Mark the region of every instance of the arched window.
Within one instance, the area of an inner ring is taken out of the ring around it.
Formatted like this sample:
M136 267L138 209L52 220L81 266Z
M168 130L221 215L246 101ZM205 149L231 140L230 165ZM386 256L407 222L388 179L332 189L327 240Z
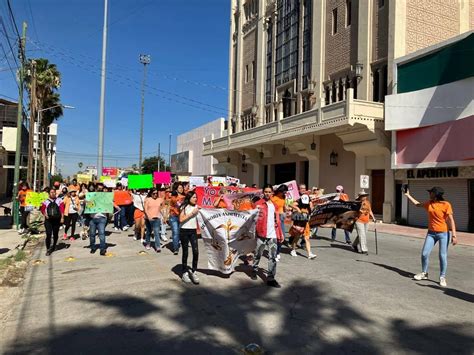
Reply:
M338 101L343 101L344 99L344 95L343 82L341 78L339 81Z
M285 118L291 116L291 106L292 102L291 93L288 91L290 90L286 90L282 98L283 104L283 117Z

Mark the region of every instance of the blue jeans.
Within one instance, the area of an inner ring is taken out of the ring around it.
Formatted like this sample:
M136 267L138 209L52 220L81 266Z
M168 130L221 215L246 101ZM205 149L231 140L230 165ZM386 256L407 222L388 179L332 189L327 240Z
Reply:
M422 251L422 271L426 273L428 272L429 261L429 257L432 250L435 244L439 241L439 249L440 271L440 277L445 277L447 268L447 253L449 242L449 237L448 232L438 232L428 231Z
M280 218L281 226L284 238L284 241L286 238L286 230L284 220L285 222L285 213L281 213L283 214L280 214ZM283 242L277 242L277 255L279 255L280 254Z
M151 236L151 231L153 230L155 241L155 245L156 249L160 249L160 239L161 223L161 219L157 218L158 219L150 219L152 220L147 219L145 220L146 224L146 234L145 241L146 239L146 244L150 244Z
M114 227L117 228L122 229L126 226L128 225L126 216L127 216L128 205L121 205L117 207L121 208L120 209L120 211L114 215Z
M344 229L345 238L346 242L351 242L350 233L349 231L345 230ZM337 229L336 228L332 228L331 235L332 240L334 241L336 238L336 233Z
M171 227L172 235L173 247L173 251L176 252L179 250L180 241L179 230L179 217L177 216L172 216L169 218L169 222Z
M100 243L100 249L102 250L106 250L105 228L107 220L106 217L97 217L99 218L94 218L90 219L89 226L89 233L90 245L92 249L95 249L96 233L96 229L98 232Z

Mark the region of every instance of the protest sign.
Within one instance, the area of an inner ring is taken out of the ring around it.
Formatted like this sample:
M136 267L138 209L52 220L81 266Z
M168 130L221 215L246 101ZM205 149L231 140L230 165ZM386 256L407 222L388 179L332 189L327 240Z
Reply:
M128 178L124 177L123 176L120 180L120 182L122 185L123 186L127 187L128 185Z
M194 186L198 187L199 186L206 186L206 182L204 178L205 177L197 176L190 176L188 181L191 187Z
M235 184L239 185L240 183L240 179L233 177L227 176L226 179L226 185Z
M48 199L48 193L44 192L39 193L35 192L29 191L26 196L26 201L25 199L26 206L40 207L43 202Z
M219 271L225 274L229 274L234 271L234 267L240 255L244 255L255 250L256 245L255 232L256 219L258 215L258 209L241 212L218 209L209 209L205 210L200 210L197 216L208 258L208 269Z
M100 175L99 182L103 183L108 180L109 180L113 179L109 176L103 176L105 175L101 176Z
M103 182L104 186L105 186L109 188L115 188L116 186L116 180L114 179L108 179Z
M190 177L188 176L184 176L178 175L177 178L178 181L181 182L188 182L190 181Z
M223 184L225 187L226 183L226 177L214 176L208 176L208 180L212 185L213 186L219 186L219 184Z
M207 186L198 186L195 190L197 197L197 202L198 206L205 208L214 208L214 202L220 195L224 195L240 193L244 193L260 191L252 188L223 187ZM226 208L234 209L233 204L231 199L228 204L226 200ZM240 201L238 201L239 205L240 207Z
M85 212L86 214L95 213L113 213L113 198L114 194L111 192L86 192L86 201Z
M311 213L309 223L310 227L320 226L321 227L338 228L350 231L352 231L355 223L359 216L359 211L361 206L361 202L345 201L329 201L329 202L316 206Z
M86 174L77 174L77 181L79 184L86 183L86 184L92 181L92 175Z
M104 167L102 170L102 175L104 176L117 177L118 173L118 169L117 168L109 167Z
M141 175L128 175L128 185L129 189L139 189L152 188L153 186L153 179L152 174L143 174Z
M281 185L285 185L289 188L286 194L286 203L287 205L291 205L300 198L300 195L298 190L298 186L295 180L293 180L282 184ZM273 188L274 190L277 189L280 185L274 185Z
M170 184L171 182L171 173L169 172L154 172L153 175L153 183L156 184Z

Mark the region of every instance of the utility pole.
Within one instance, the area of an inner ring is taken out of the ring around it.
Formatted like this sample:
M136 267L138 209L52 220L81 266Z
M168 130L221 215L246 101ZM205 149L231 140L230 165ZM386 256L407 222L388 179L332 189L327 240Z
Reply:
M27 177L27 181L31 184L33 176L33 164L32 164L36 150L34 147L36 135L35 127L36 105L36 62L32 59L30 68L31 72L30 71L29 75L31 79L30 94L30 110L29 133L28 156ZM32 184L35 184L34 180Z
M158 170L156 171L160 172L161 159L160 144L159 142L158 144L158 160L157 158L158 162L157 160L158 166Z
M98 156L97 173L99 177L102 174L103 162L104 134L104 124L105 89L106 61L107 39L107 28L108 0L104 0L104 13L103 36L102 57L101 80L101 87L100 108L99 127L98 150Z
M26 32L27 26L26 22L23 22L22 35L21 40L19 44L19 57L20 61L19 76L19 97L18 101L17 122L16 152L15 157L14 182L13 189L13 212L14 222L18 230L19 218L19 209L17 197L18 193L18 186L20 171L21 149L22 126L23 106L23 92L24 70L25 56Z
M169 161L168 159L169 166L169 170L171 173L171 139L172 135L170 132L169 137ZM165 170L166 172L166 168L165 166Z
M144 113L145 91L146 77L147 69L147 65L150 64L151 60L151 56L149 55L141 54L139 58L140 62L144 65L144 73L142 85L141 111L140 135L139 150L139 171L142 172L142 156L143 140L144 118Z

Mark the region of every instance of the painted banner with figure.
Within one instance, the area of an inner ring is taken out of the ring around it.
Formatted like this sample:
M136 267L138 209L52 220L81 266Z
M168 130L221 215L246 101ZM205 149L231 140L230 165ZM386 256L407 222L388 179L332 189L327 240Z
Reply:
M230 210L244 211L253 209L254 203L262 198L262 190L253 189L249 188L243 188L244 192L226 193L223 198L227 206L226 208Z
M214 208L214 202L219 196L223 195L225 201L228 209L234 209L234 205L232 201L228 195L234 194L254 192L262 191L257 189L249 188L226 187L204 186L198 186L195 190L197 197L197 202L198 206L205 208ZM242 201L238 201L240 205Z
M312 211L310 216L309 223L310 227L321 226L319 227L337 228L352 231L355 223L359 216L359 211L362 203L353 201L329 201L329 202L316 206Z
M29 191L26 196L25 202L26 206L41 207L41 205L44 201L48 199L48 193L44 192L39 193L35 192Z
M197 218L208 257L208 269L215 270L227 274L232 273L240 255L244 255L254 251L256 246L255 231L256 220L258 216L258 209L247 211L229 211L221 209L201 209L198 214Z
M153 178L152 174L143 174L141 175L128 175L128 188L131 189L141 189L152 188L153 186Z
M113 213L113 192L86 192L86 204L84 213L88 214L93 213Z

